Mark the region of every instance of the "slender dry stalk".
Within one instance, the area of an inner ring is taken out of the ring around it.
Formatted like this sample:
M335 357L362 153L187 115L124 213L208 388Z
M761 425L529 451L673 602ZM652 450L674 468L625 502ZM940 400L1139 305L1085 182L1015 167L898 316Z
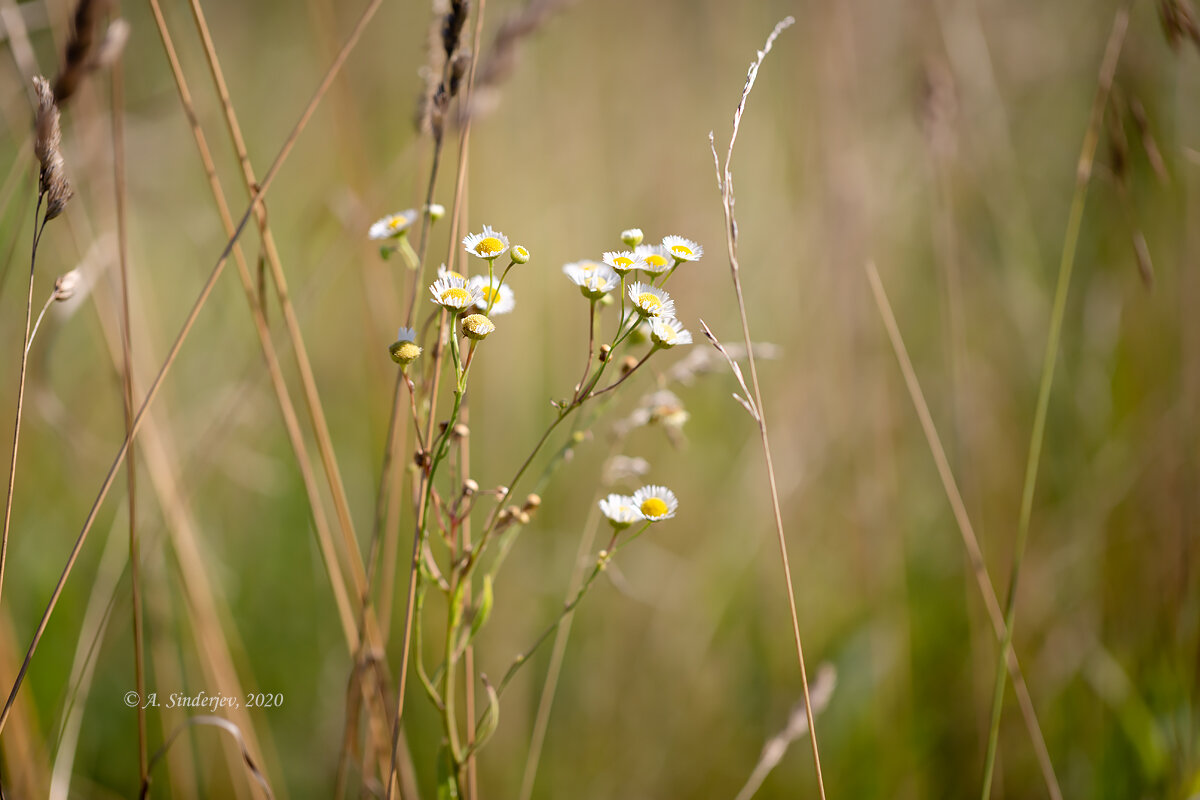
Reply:
M385 778L387 800L392 798L400 728L404 709L409 659L412 644L418 563L428 504L427 497L433 490L431 476L423 475L417 508L412 555L409 566L409 579L397 692L397 709L393 725L392 766ZM454 92L450 89L455 61L452 54L458 49L461 30L466 21L467 2L452 0L443 35L443 44L447 59L443 72L443 85L434 99L434 116L432 124L435 150L426 202L431 202L443 140L444 106L438 111L438 102L447 103ZM455 194L450 216L450 252L454 253L455 239L461 215L470 129L467 123L460 131L458 169ZM441 361L445 348L440 346L442 325L438 324L439 337L429 398L429 414L424 442L433 443L432 429L437 409L437 399ZM470 102L487 0L480 0L476 21L473 51L467 76L465 102ZM419 251L419 268L415 270L411 286L406 325L411 326L420 279L424 273L426 231L429 217L423 214L422 242ZM473 678L468 676L467 683L470 701L473 707ZM468 725L473 725L474 716L470 715ZM444 95L445 99L439 102L438 95ZM473 754L469 761L473 765Z
M31 251L24 336L20 361L17 397L3 528L0 538L0 597L2 594L11 521L29 349L32 332L33 295L38 244L47 223L59 215L72 195L72 191L64 173L64 161L60 151L61 137L58 108L46 80L39 76L32 80L38 102L35 117L34 151L40 165L39 189L35 207L33 241Z
M352 650L358 647L358 637L351 605L324 507L320 499L320 491L296 413L262 307L255 292L255 283L240 245L235 245L232 253L251 312L268 372L308 498L319 550L330 581L347 645ZM206 137L199 126L198 119L174 44L157 0L149 1L186 116L189 123L227 237L233 235L235 227Z
M742 93L734 114L732 131L723 169L720 167L712 134L709 135L725 217L727 250L739 313L753 392L745 401L753 404L753 415L758 427L766 465L768 485L770 492L798 662L800 670L814 765L820 798L825 799L825 792L807 674L799 626L787 547L761 391L740 278L740 267L737 251L738 229L734 212L734 195L731 159L745 105L765 55L770 51L777 36L796 21L789 16L776 25L750 66Z
M0 733L6 723L33 656L99 510L125 458L132 439L137 433L166 376L219 278L238 239L291 153L300 134L307 126L326 92L381 4L383 0L369 0L363 11L296 122L264 176L213 268L157 374L150 386L134 420L129 434L119 449L87 516L37 628L0 716Z
M1064 241L1049 328L1025 474L1013 559L1005 610L1005 630L996 671L988 744L985 759L981 797L986 800L990 797L1007 673L1006 663L1012 647L1016 594L1029 531L1033 502L1053 380L1068 295L1087 192L1105 111L1128 25L1131 0L1126 0L1117 11L1101 63L1096 90L1077 166L1075 186Z
M126 435L130 436L134 407L133 366L128 264L127 208L127 191L125 171L123 61L118 57L111 68L112 141L119 270L122 304L123 392ZM131 451L126 461L129 526L129 550L132 597L131 605L134 657L135 688L139 697L145 697L143 622L139 547L137 531L136 455ZM146 709L139 702L137 712L139 780L144 784L148 777L148 757ZM84 0L79 7L81 14L85 6L97 6L101 3ZM68 71L70 68L72 50L68 49ZM69 72L64 71L59 83Z
M949 502L997 640L1003 642L1005 631L1004 616L991 579L987 571L979 543L954 476L883 286L874 263L868 261L866 270L876 303L893 349ZM1053 800L1062 800L1062 794L1023 674L1015 652L1010 650L1007 664L1025 723L1049 793Z
M341 530L351 578L360 598L366 586L364 562L355 531L343 480L337 462L323 406L316 386L316 382L276 245L267 222L266 209L259 203L251 206L261 233L264 252L298 368L304 397L315 436L319 455L329 484ZM258 184L208 27L198 0L191 0L190 7L203 44L207 63L220 99L224 119L240 163L243 180L248 193L253 197ZM376 626L374 614L370 612L367 616L368 627L374 630ZM371 638L378 642L379 637L376 631Z

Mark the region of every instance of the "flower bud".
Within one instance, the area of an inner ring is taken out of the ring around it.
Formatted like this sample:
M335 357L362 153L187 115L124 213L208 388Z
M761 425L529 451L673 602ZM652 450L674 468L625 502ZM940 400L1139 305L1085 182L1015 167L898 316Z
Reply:
M462 319L461 323L464 334L469 338L476 340L482 340L495 330L495 326L484 314L470 314Z
M528 262L530 258L530 253L524 246L518 245L512 248L510 252L510 256L513 262L517 264L524 264Z
M629 247L635 247L643 241L644 235L642 230L638 228L631 228L622 232L621 237L622 241Z

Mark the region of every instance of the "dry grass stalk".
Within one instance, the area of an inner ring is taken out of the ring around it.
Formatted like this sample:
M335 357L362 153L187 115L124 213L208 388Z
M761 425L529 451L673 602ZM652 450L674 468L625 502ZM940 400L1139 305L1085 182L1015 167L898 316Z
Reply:
M36 263L39 241L47 223L59 215L72 195L72 191L64 173L64 162L61 152L60 114L47 81L42 76L34 76L33 83L38 103L35 115L34 151L40 165L39 187L34 216L34 232L29 272L24 335L18 382L18 393L14 418L14 427L3 529L0 535L0 593L2 593L11 523L11 519L29 350L33 335L32 318L33 296Z
M816 778L820 797L824 800L825 793L808 679L805 663L779 497L755 359L741 283L737 248L738 228L734 212L734 193L731 160L745 106L764 58L781 32L796 22L790 15L776 25L749 68L739 102L734 113L732 131L723 168L719 162L712 132L709 136L725 218L727 250L751 379L752 396L746 396L744 405L756 420L766 464L768 485L770 492L797 657L800 670Z
M987 571L980 545L942 443L883 286L874 263L867 262L866 270L875 301L898 363L960 533L973 572L997 640L1003 641L1005 628L1004 616L992 581ZM1024 676L1015 652L1011 650L1007 663L1024 721L1049 793L1052 800L1062 800L1062 794Z
M222 273L234 246L291 153L300 134L307 126L318 106L383 1L371 0L366 6L296 122L281 146L278 153L262 179L230 238L219 256L147 393L135 417L130 434L119 449L91 507L28 648L23 662L0 716L0 732L7 722L29 666L90 530L125 458L132 438L138 431L162 384Z

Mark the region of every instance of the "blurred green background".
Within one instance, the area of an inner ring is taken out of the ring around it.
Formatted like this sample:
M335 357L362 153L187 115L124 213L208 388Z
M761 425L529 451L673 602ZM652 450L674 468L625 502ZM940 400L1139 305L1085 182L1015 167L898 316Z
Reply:
M877 262L1001 598L1006 590L1050 306L1081 144L1116 4L983 0L776 2L581 0L557 10L519 48L519 58L471 129L466 228L494 225L534 254L511 278L518 306L480 350L471 386L472 474L484 488L506 481L578 377L587 307L558 268L616 247L623 227L696 238L707 254L671 279L680 317L698 335L700 317L727 343L741 340L707 133L724 143L749 61L779 17L796 15L763 66L734 155L742 264L752 336L779 349L760 365L810 677L832 664L837 688L816 721L829 797L946 798L979 794L997 647L941 484L873 301L862 265ZM1134 2L1091 181L1051 405L1013 640L1066 797L1185 798L1199 795L1200 519L1200 50L1168 47L1154 2ZM733 377L722 367L674 390L691 416L677 441L655 425L635 431L623 451L650 461L649 481L674 488L681 512L625 551L577 614L534 796L733 798L802 692L755 425L732 399ZM313 535L307 502L237 280L230 266L174 365L153 413L171 480L139 455L150 688L214 691L199 654L184 564L208 577L244 689L284 694L284 706L252 715L269 778L280 797L332 797L350 665ZM395 368L386 355L407 301L408 272L365 239L370 221L422 201L431 145L412 126L432 11L427 3L385 2L266 197L270 223L286 269L363 544L370 525ZM38 260L35 311L60 273L82 264L91 290L49 312L32 350L1 622L2 685L7 688L123 434L107 72L95 74L63 115L66 168L79 196L47 229ZM148 6L126 0L126 127L137 390L145 392L225 240ZM204 6L258 174L265 172L363 3L209 1ZM657 355L555 479L496 585L496 611L477 644L480 669L495 678L558 611L601 472L611 428L684 352ZM127 528L123 474L100 516L37 653L3 747L7 773L52 761L94 585L120 567ZM74 760L75 797L131 797L137 790L136 716L120 699L133 685L127 571L97 649ZM6 263L0 297L0 421L13 418L34 190L26 80L7 40L0 64L0 167L16 181L0 230ZM482 795L516 797L549 649L542 650L504 697L499 733L479 757ZM247 202L186 2L163 5L235 215ZM216 797L246 790L221 759L217 730L190 734L156 772L155 795ZM1006 697L994 798L1046 797L1046 789L1011 690ZM43 72L55 73L73 3L0 3L30 21L28 39ZM405 717L424 796L432 796L440 728L429 702L412 682ZM756 796L816 796L812 760L798 740ZM486 3L484 54L522 2ZM453 127L435 199L452 203L457 139ZM275 303L268 313L297 404L293 363ZM447 219L432 230L430 265L452 250ZM1142 235L1153 263L1153 285L1141 278L1133 241ZM162 743L166 716L150 714L151 749ZM194 553L171 545L182 524L195 534ZM252 268L261 247L253 224L243 240ZM388 656L398 660L398 613Z

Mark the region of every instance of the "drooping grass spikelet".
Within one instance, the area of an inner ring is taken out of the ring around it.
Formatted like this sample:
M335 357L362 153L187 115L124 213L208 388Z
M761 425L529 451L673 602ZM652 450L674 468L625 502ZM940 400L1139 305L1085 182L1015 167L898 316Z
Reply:
M48 221L60 215L73 193L65 175L64 162L61 152L60 112L48 81L44 77L35 76L33 80L38 100L38 106L35 119L35 152L40 164L39 191L45 195L46 207L44 220Z

